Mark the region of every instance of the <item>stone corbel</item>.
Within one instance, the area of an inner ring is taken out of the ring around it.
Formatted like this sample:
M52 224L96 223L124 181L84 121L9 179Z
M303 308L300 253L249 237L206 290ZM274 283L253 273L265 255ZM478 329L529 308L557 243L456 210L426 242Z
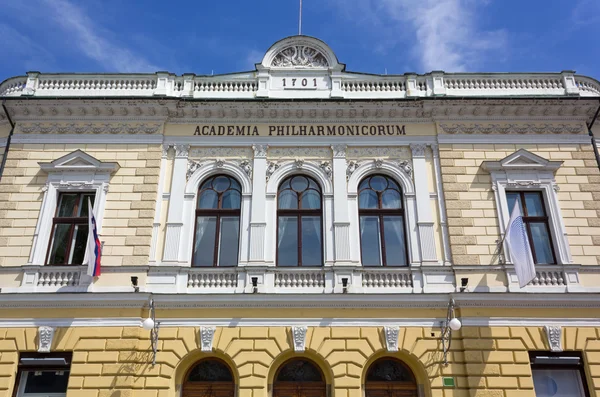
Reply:
M544 327L547 338L548 344L552 352L563 352L562 343L562 326L546 326Z
M201 351L206 352L213 352L213 341L216 328L214 327L210 327L202 326L199 331L200 335L201 347Z
M48 353L50 352L53 339L55 331L55 328L47 326L40 326L38 329L38 353Z
M292 333L294 344L294 352L305 352L305 347L307 330L307 326L292 326Z
M388 352L397 352L398 350L399 327L400 326L385 326L384 329L386 345Z

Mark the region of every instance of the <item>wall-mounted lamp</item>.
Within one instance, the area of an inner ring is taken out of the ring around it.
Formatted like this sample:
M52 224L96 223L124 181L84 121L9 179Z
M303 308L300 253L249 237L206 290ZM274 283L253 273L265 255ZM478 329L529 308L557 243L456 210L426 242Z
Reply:
M342 283L342 293L347 293L348 291L348 278L345 277L341 279Z
M156 359L158 340L159 327L160 323L156 321L155 315L155 311L154 300L150 298L149 307L149 317L142 321L142 325L143 329L150 331L150 335L151 345L153 353L152 365L156 365Z
M468 284L469 278L461 278L461 283L460 292L465 292L467 288Z
M455 302L453 298L451 298L448 305L446 321L445 319L442 324L441 342L442 342L444 361L444 365L448 365L447 357L450 347L452 339L452 331L457 331L461 329L462 325L461 321L455 317Z
M252 286L252 293L258 293L258 277L253 277L251 278Z
M131 284L134 290L134 292L139 292L138 279L138 277L136 276L131 276Z

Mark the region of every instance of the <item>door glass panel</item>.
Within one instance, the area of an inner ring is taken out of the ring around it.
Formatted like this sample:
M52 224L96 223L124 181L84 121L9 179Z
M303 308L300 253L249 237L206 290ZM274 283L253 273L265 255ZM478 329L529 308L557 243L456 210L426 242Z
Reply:
M534 216L545 216L545 213L542 200L541 194L537 192L533 192L529 193L525 193L525 200L527 212L527 216L533 217Z
M406 255L406 250L404 234L403 220L403 216L383 216L384 226L385 243L386 255L386 266L407 266Z
M221 266L237 266L238 262L239 227L239 217L221 217L220 232L219 258L218 265Z
M531 242L534 247L535 252L536 256L536 263L541 264L550 264L554 263L554 261L551 244L550 238L546 224L542 222L530 222L529 224L531 232L532 242Z
M297 217L280 216L278 220L278 261L277 266L298 266L298 221Z
M216 227L216 217L212 216L204 216L202 217L198 217L196 223L196 232L193 257L194 260L192 266L213 266L214 256L214 250Z
M24 389L24 394L31 394L38 393L42 394L55 393L66 393L69 375L69 371L28 371L23 374L27 376Z
M304 216L302 219L302 266L318 266L322 265L322 258L321 251L322 253L321 234L321 217L317 216Z
M559 369L534 369L532 372L536 397L585 397L582 384L579 370Z
M88 225L75 225L72 240L72 247L71 245L69 264L82 264L84 259L87 244L88 236Z
M66 263L67 248L69 244L68 240L70 232L71 224L57 224L54 226L52 247L48 261L49 264L62 264Z
M360 216L360 223L361 245L363 267L364 266L381 266L382 263L381 258L381 247L380 236L379 217L375 216Z

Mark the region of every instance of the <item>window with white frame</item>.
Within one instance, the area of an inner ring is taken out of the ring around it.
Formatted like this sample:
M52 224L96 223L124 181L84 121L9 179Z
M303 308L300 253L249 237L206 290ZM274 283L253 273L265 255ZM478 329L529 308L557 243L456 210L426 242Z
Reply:
M45 355L27 353L23 353L20 358L16 381L16 397L62 397L66 396L70 371L71 358L71 354Z
M561 214L557 193L557 187L554 174L561 165L563 161L550 161L523 149L516 152L499 161L486 161L482 163L482 168L490 172L496 199L501 234L504 235L513 208L516 203L520 206L523 215L536 264L568 264L572 261L563 220Z
M118 163L112 162L102 162L80 150L77 150L49 163L39 163L42 171L46 172L48 176L33 243L29 263L35 265L81 265L85 260L85 248L88 231L88 197L91 202L100 234L107 192L111 174L119 169Z

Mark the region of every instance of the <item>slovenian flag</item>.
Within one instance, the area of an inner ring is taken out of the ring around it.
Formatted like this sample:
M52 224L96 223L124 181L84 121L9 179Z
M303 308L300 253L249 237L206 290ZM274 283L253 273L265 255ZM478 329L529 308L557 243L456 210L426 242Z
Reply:
M93 207L88 197L88 204L89 230L87 246L88 266L87 275L94 277L98 277L101 273L101 267L100 263L101 257L101 245L97 231L97 226L93 211Z

